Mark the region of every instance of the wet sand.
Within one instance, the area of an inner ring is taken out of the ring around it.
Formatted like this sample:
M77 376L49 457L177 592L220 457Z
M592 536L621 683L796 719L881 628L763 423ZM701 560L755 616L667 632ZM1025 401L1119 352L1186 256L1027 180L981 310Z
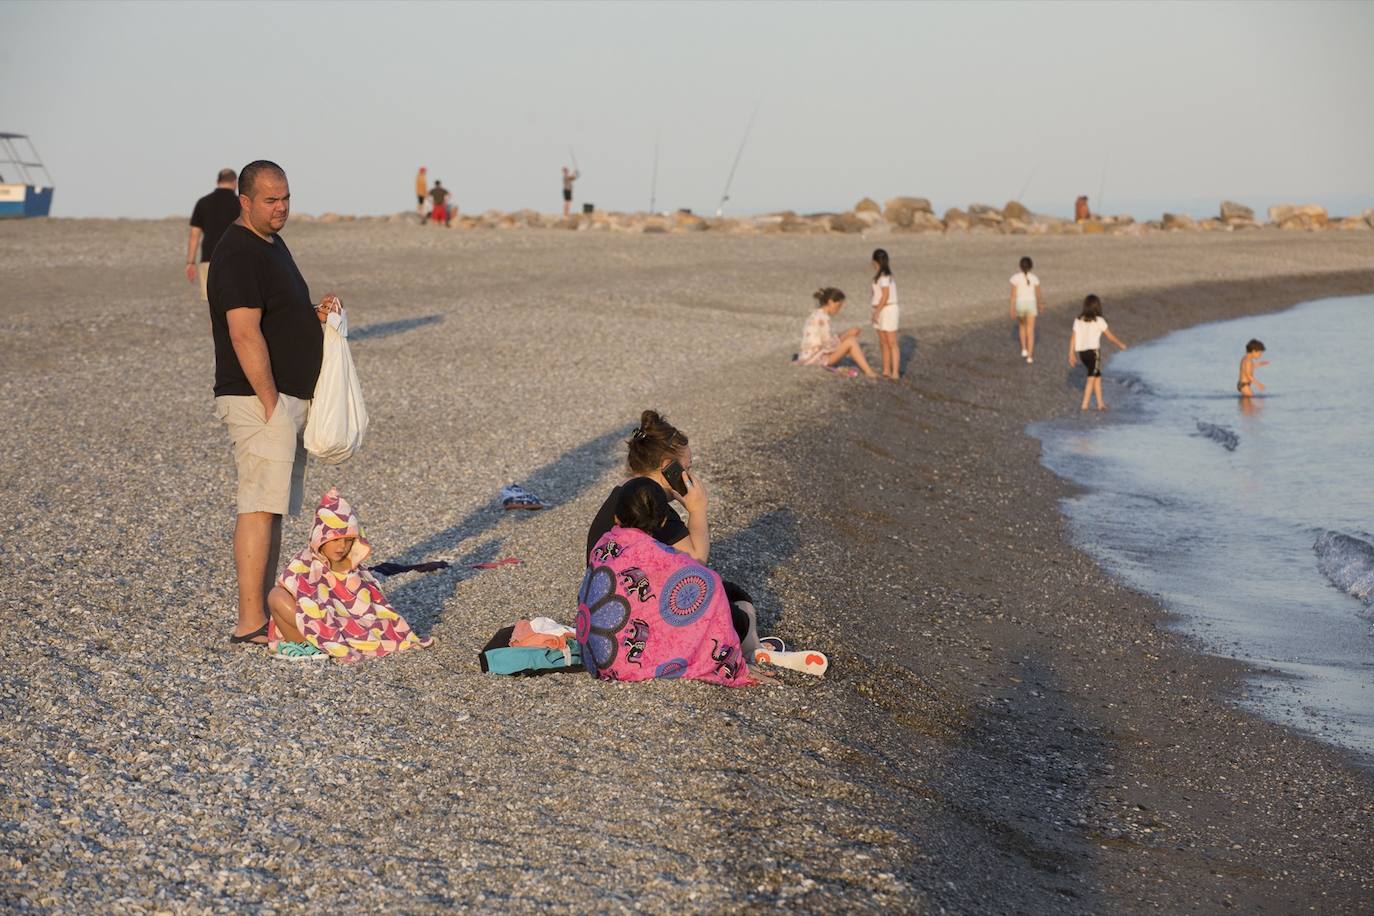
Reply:
M1374 787L1352 760L1237 709L1240 666L1196 655L1159 628L1159 609L1111 581L1067 543L1055 503L1066 487L1039 465L1025 423L1077 408L1057 359L1074 301L1096 290L1129 343L1198 321L1374 288L1374 233L1189 235L1142 239L887 236L915 354L900 385L851 381L786 365L815 286L838 284L855 300L836 324L863 323L869 239L617 236L533 231L472 235L381 224L287 226L287 237L316 295L337 291L348 307L373 426L364 452L337 472L311 467L308 490L337 483L360 510L380 560L451 559L454 570L390 579L387 594L438 648L366 666L304 670L221 648L232 609L230 458L210 408L211 351L205 314L178 273L184 226L155 222L48 221L0 226L0 468L0 559L13 635L0 651L0 819L7 906L47 909L440 908L735 910L777 906L1007 912L1361 910L1371 900ZM586 523L621 473L622 442L643 406L659 406L689 434L712 501L713 565L755 592L767 629L832 656L825 681L786 672L783 688L730 691L693 684L601 685L581 675L510 681L478 673L475 652L499 626L536 613L571 619ZM1036 367L1016 360L1004 286L1020 254L1032 253L1052 303ZM504 482L529 485L554 507L512 518L494 500ZM477 573L471 563L517 555L522 565ZM287 523L286 548L305 540L305 518Z

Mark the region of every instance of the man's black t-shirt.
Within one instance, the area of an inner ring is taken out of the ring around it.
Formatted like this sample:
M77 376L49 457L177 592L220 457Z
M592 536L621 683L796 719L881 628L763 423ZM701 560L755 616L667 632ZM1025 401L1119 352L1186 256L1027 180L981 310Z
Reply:
M621 489L618 485L612 491L596 515L589 529L585 556L589 556L596 544L615 524L615 509ZM671 508L663 523L653 534L654 538L661 543L671 546L688 537L690 533L688 528L677 513Z
M208 282L208 294L216 360L214 395L252 395L256 394L243 372L230 339L226 312L238 308L261 309L261 330L268 346L272 372L278 391L302 399L312 399L321 364L323 333L306 285L283 239L277 234L270 243L240 225L229 226L212 256Z
M203 233L200 261L205 262L210 261L216 246L227 228L235 222L241 211L238 195L230 188L216 188L213 192L199 199L194 208L190 221L190 225L201 229Z
M430 192L436 206L444 206L450 191L441 187L436 187Z

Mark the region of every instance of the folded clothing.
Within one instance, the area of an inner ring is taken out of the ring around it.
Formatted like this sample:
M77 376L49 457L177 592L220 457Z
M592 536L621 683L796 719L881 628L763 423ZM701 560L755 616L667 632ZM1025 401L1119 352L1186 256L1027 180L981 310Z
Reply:
M537 617L532 619L520 619L515 625L509 643L511 647L539 647L563 650L576 633L573 628L560 624L548 617Z
M479 654L479 666L484 673L531 676L564 672L581 672L586 670L581 662L580 646L574 641L563 650L549 648L511 646L515 626L503 628L497 632Z

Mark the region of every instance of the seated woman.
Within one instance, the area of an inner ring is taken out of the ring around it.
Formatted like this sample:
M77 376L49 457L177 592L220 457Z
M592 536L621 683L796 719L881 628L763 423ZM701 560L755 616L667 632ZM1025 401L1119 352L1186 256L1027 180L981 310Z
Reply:
M708 563L710 552L710 534L707 519L707 493L703 484L691 475L692 454L687 436L670 424L657 411L647 410L641 414L639 427L634 430L628 445L627 464L632 476L629 482L613 489L592 522L587 535L586 550L589 561L597 542L615 525L615 507L623 489L631 482L646 478L657 484L668 498L679 501L688 512L686 525L671 507L651 533L656 540L688 555L701 564ZM723 585L746 656L751 658L758 647L755 610L751 596L744 589L728 580Z
M321 498L308 546L290 561L267 597L271 618L269 645L276 657L286 660L333 660L347 662L433 645L433 638L420 639L401 616L388 604L372 574L362 565L371 550L352 507L333 488Z
M604 680L697 679L728 686L746 686L752 682L720 577L688 554L667 547L657 537L672 512L662 486L647 477L636 477L617 488L612 525L593 545L579 595L576 629L583 664L592 675Z
M820 365L826 367L835 367L845 357L849 356L867 377L876 379L876 374L868 364L858 340L860 331L857 327L848 329L838 337L832 333L830 319L842 309L845 303L845 294L839 289L827 287L818 289L813 295L818 304L803 326L801 346L797 358L797 365Z

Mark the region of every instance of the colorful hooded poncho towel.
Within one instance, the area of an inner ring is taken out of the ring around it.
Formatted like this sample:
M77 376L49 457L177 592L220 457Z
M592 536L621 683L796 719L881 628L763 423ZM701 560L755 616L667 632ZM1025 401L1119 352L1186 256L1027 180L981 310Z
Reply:
M690 678L731 686L751 684L720 577L687 554L671 549L640 530L614 526L595 544L579 595L575 630L583 664L592 675L601 679L629 681L656 678Z
M360 564L372 552L352 507L333 488L321 498L311 533L310 545L289 562L277 583L296 599L296 626L307 641L339 662L351 662L367 657L380 657L408 649L426 647L433 641L419 638L387 602L372 574ZM342 538L355 538L347 560L349 572L337 575L319 549L325 542ZM274 625L271 640L274 647L279 636Z

